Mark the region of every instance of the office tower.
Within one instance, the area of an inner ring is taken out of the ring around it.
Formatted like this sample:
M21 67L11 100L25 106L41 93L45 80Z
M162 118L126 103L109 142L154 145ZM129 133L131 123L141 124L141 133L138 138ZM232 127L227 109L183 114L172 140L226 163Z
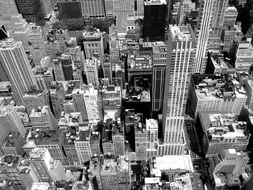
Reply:
M236 21L238 13L237 9L234 7L228 7L225 12L224 15L223 31L224 35L223 40L222 38L223 44L223 51L225 51L229 52L229 51L232 46L234 42L238 42L241 40L242 36L241 28L240 24L236 24Z
M93 57L90 59L86 59L84 63L84 72L86 76L87 80L88 85L89 84L91 84L96 88L98 88L99 84L98 73L98 66L100 62L97 58Z
M20 134L19 132L11 132L7 137L5 140L4 144L1 147L4 153L4 154L8 155L21 155L21 157L24 153L23 148L24 143L24 139Z
M40 93L30 93L26 94L23 96L24 102L25 107L28 114L33 110L31 109L38 109L36 108L41 107L46 104L46 95L45 93L47 92L44 92Z
M119 41L117 31L117 29L115 25L111 25L113 26L109 27L109 44L110 58L110 62L112 66L113 67L117 66L116 65L119 61ZM114 68L113 70L115 70Z
M149 44L153 46L153 62L152 81L152 110L155 111L161 111L162 107L163 98L164 90L164 86L167 60L167 45L163 42L156 42L151 44Z
M51 182L52 180L52 178L48 170L50 167L50 162L52 159L50 155L48 150L45 148L35 148L30 154L30 159L31 165L36 175L40 182Z
M105 5L105 9L106 17L109 18L113 18L114 16L114 10L113 12L114 8L114 4L113 6L114 2L113 0L104 0Z
M0 174L0 178L3 179L7 179L16 186L17 189L25 189L24 184L23 184L21 179L19 175L19 171L18 166L21 160L21 156L8 155L4 155L6 156L1 157L0 166L1 173Z
M103 154L106 155L114 155L114 149L113 145L114 145L112 141L112 130L110 126L110 122L106 123L102 131L102 142Z
M83 122L87 121L88 119L88 117L85 103L84 98L84 94L85 94L84 90L80 89L75 89L72 91L72 95L74 108L76 112L80 112L82 116Z
M105 190L118 189L118 184L117 168L117 164L113 159L107 158L109 159L104 159L104 160L101 166L101 170L100 175L102 183L102 189Z
M217 0L213 2L213 11L211 21L211 29L208 44L208 50L212 51L213 50L220 50L221 44L221 37L224 20L224 15L225 11L227 8L228 4L228 0Z
M54 32L56 33L54 33L56 40L58 40L60 48L60 51L63 52L65 51L67 47L66 44L66 43L69 39L69 35L68 30L64 29L65 30L61 29L56 30Z
M49 107L47 106L40 106L36 108L34 108L32 109L29 116L31 124L32 124L33 128L43 130L41 131L52 130L56 130L58 127L58 123L56 119L52 113Z
M34 142L36 146L34 147L39 148L46 148L49 152L50 156L54 159L59 160L63 163L61 164L66 164L66 158L63 152L62 147L62 140L61 133L58 133L58 131L52 130L38 130L34 131L30 130L27 136L27 144L33 144L30 142Z
M123 156L125 153L125 144L124 129L123 125L121 125L120 121L117 121L114 125L113 123L112 134L112 138L114 150L114 154L116 157L119 156Z
M184 124L184 116L188 91L189 86L190 74L192 67L192 63L195 53L195 38L191 29L190 25L180 26L173 25L175 26L170 25L170 31L168 43L172 45L168 45L168 63L166 66L165 89L164 91L163 114L163 128L164 142L168 148L163 149L161 154L183 154L183 151L185 144L183 128Z
M81 47L77 45L77 39L75 38L70 38L70 39L67 43L67 53L70 55L75 67L79 69L83 69L84 57L84 53L81 49Z
M19 13L23 15L24 19L28 22L30 22L39 23L42 19L43 21L43 15L42 13L40 0L15 0Z
M68 81L73 79L73 69L71 57L70 55L62 54L61 57L61 61L62 69L65 81Z
M109 86L104 86L103 90L102 88L102 93L103 109L105 113L105 115L107 115L107 111L109 116L110 112L114 112L116 113L120 108L122 103L121 102L122 98L121 93L121 88L120 86L108 85Z
M28 48L30 51L30 53L35 64L38 66L41 60L44 56L45 52L44 45L44 40L42 35L42 31L40 27L41 26L32 25L31 28L30 32L28 34Z
M247 153L242 152L238 152L234 149L227 149L220 155L219 156L219 160L213 171L213 176L212 176L214 180L215 189L229 188L232 189L239 189L246 185L250 178L250 175L245 175L250 167L249 163L248 165L249 159L249 155L248 157Z
M85 100L85 104L88 116L89 123L90 122L94 121L98 121L100 120L102 116L100 104L99 106L98 101L98 91L92 86L88 86L88 89L85 89L84 100Z
M220 76L200 74L192 75L192 80L188 99L190 102L190 113L188 113L192 118L196 117L198 112L203 112L207 111L210 112L229 113L233 112L237 115L239 115L242 108L245 104L247 99L246 91L245 90L240 83L235 77L230 80L226 79L226 76Z
M82 163L86 162L90 160L92 155L90 144L90 136L91 134L90 129L86 129L86 130L79 131L79 134L77 134L77 137L74 142L75 144L76 149L77 153L80 163Z
M120 156L117 160L117 175L118 179L119 189L126 190L128 190L130 188L131 184L131 172L132 172L130 163L129 159L125 156Z
M91 151L93 156L99 156L101 155L100 142L100 135L98 131L92 131L91 134L90 139L90 143Z
M16 6L15 0L8 0L10 1L1 0L0 3L0 21L3 18L9 18L14 15L18 15L19 14Z
M117 15L116 18L116 23L117 31L120 36L122 36L126 35L127 31L135 28L135 19L138 19L135 17L134 8L134 1L118 0L119 1L114 1L114 5L113 6L114 10L114 14Z
M143 18L144 16L144 1L142 0L134 0L134 8L135 16L137 16L137 18Z
M61 20L68 19L81 18L82 16L82 12L81 5L80 1L73 0L71 0L66 1L62 1L57 3L57 5L59 13L59 19Z
M0 122L2 127L11 129L12 131L19 132L23 138L24 136L25 138L26 130L16 111L13 106L4 106L0 108Z
M82 12L82 16L86 17L95 18L104 18L105 16L105 4L104 0L94 0L92 1L80 0Z
M85 54L86 59L91 59L89 58L95 57L99 59L101 63L102 64L103 64L104 52L104 47L103 42L104 38L102 33L101 33L99 29L94 29L94 31L90 32L89 31L85 31L83 34L83 42Z
M19 176L26 189L30 189L31 188L33 183L36 182L40 181L39 180L36 175L33 168L32 168L31 164L29 160L21 160L21 162L20 162L18 167L19 171Z
M136 160L146 160L147 158L147 138L145 128L142 123L141 124L140 122L136 124L135 129L135 148L136 156Z
M153 0L149 0L144 2L144 37L145 41L163 41L165 36L165 21L167 13L167 4L165 0L158 0L160 1Z
M158 146L158 122L156 120L152 119L146 119L146 123L147 143L147 158L150 158L154 156L157 156Z
M65 79L64 80L64 75L61 61L58 59L53 59L53 66L55 81L64 81Z
M200 6L201 8L198 22L197 31L197 35L198 39L197 43L196 54L195 60L196 64L194 68L194 72L197 73L202 73L205 71L207 54L208 43L210 35L210 31L212 26L212 19L215 2L216 1L210 0L202 0Z
M56 83L54 87L55 88L50 89L50 96L52 104L53 109L52 109L54 114L57 119L60 117L62 111L64 111L64 105L63 107L65 96L65 91L63 85L60 83Z
M224 150L232 148L238 150L236 151L241 151L245 150L248 144L250 136L249 130L246 122L238 121L233 113L225 114L205 112L201 112L203 113L199 113L195 124L196 128L197 135L202 149L202 155L205 156L217 154L221 154Z
M253 47L252 43L253 39L249 38L245 41L241 41L238 46L236 54L235 69L239 72L247 72L251 66L253 62L251 60L253 57Z
M68 131L69 132L63 132L62 137L63 135L63 148L66 155L68 164L66 165L72 165L79 164L79 160L77 152L74 141L75 140L71 138L72 133Z
M52 0L40 0L41 10L44 17L45 19L45 17L49 17L51 14L53 10L54 6Z
M28 24L25 19L24 20L21 14L19 14L11 17L11 22L13 23L13 27L10 31L11 35L12 34L15 41L19 41L23 43L22 44L25 50L28 50L28 37L30 30L31 25Z
M23 47L21 42L17 42L15 41L11 38L0 41L0 61L7 75L9 80L13 86L12 85L14 99L17 104L24 104L22 96L23 96L25 92L30 90L31 87L37 87L37 85L33 74L26 54Z

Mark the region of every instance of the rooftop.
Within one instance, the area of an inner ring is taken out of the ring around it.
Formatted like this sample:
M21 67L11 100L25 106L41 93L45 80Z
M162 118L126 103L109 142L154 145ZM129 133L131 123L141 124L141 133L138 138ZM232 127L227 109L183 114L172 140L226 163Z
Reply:
M58 144L60 139L60 134L56 131L53 130L41 131L37 129L35 130L31 129L28 134L27 137L27 141L34 141L36 145L43 145L54 144Z
M203 126L203 130L206 131L207 135L208 135L209 141L215 141L222 142L220 141L229 142L231 142L226 140L235 139L238 141L242 140L243 141L248 139L250 134L249 133L247 129L247 123L245 122L237 121L237 120L234 114L221 114L199 113L199 117L201 121Z
M162 171L167 170L184 170L193 172L194 171L192 162L191 157L190 155L168 155L170 156L156 157L154 163L154 168L159 169Z
M21 158L20 156L8 155L4 155L4 156L0 158L0 168L3 167L7 167L16 168L19 164L20 160L21 162Z
M5 147L14 147L15 146L15 142L17 141L20 136L21 138L21 134L18 132L11 132L6 139L4 146Z
M180 41L187 41L192 39L193 38L193 34L191 29L189 25L180 25L182 26L174 25L170 25L170 29L172 37L172 39Z
M144 5L167 5L167 4L166 0L146 0L145 2L144 0Z
M115 161L113 160L115 159L104 159L104 162L101 168L101 176L104 176L117 175L116 170L116 165L117 165Z

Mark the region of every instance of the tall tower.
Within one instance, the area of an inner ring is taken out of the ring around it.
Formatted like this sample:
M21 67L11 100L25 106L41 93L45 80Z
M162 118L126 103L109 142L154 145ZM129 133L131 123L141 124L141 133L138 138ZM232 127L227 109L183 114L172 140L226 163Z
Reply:
M144 39L146 39L148 41L163 41L165 36L165 21L167 13L167 5L166 0L149 0L144 2Z
M24 104L23 98L22 98L25 92L29 91L32 87L36 87L37 89L37 84L35 78L33 74L26 54L21 42L14 41L12 38L11 38L0 41L0 63L4 69L6 74L7 74L9 80L13 86L13 97L17 104ZM1 75L0 78L1 80Z
M183 127L184 125L184 116L189 85L191 69L195 53L195 37L190 26L190 25L179 26L175 25L175 26L170 25L169 29L170 33L168 37L168 63L166 66L165 89L164 92L163 115L163 128L164 142L166 146L161 149L160 155L177 154L183 154L185 143Z
M206 55L210 33L211 28L212 24L213 8L215 1L213 0L202 0L200 6L201 8L198 22L197 35L198 37L197 46L195 59L196 63L194 72L198 73L200 72L204 72L205 70Z
M87 16L93 18L104 18L105 16L105 5L104 0L94 0L90 1L84 0L80 0L82 12L82 16Z
M221 44L221 37L224 20L225 17L224 16L226 9L228 5L228 0L215 0L213 6L213 13L211 25L212 31L211 29L210 36L208 45L208 49L211 50L220 50Z

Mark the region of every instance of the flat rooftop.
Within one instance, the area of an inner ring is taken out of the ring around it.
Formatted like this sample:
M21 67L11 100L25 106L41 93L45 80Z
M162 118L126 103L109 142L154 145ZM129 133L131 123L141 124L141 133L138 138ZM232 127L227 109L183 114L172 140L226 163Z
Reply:
M168 155L170 156L156 157L155 159L154 168L159 169L162 171L167 170L185 170L193 172L194 171L192 162L191 157L190 155Z
M199 117L202 123L203 130L210 136L213 138L211 140L219 139L219 142L221 137L225 139L246 139L249 137L249 133L247 133L247 123L245 122L237 121L237 120L234 114L222 114L216 113L218 114L213 113L209 113L201 112L203 113L199 113Z
M191 40L194 36L191 29L189 25L180 25L182 26L174 25L169 25L172 36L172 39L182 41L186 41Z
M146 0L145 2L144 0L144 5L167 5L167 4L166 0Z
M115 161L113 160L115 159L104 159L104 162L102 166L101 167L101 176L104 176L117 175L116 169L116 165L117 165Z

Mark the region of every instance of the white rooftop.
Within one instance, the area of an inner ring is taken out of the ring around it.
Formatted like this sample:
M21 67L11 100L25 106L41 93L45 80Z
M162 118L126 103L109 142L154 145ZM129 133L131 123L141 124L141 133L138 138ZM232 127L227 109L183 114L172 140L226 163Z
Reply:
M170 156L156 157L156 160L154 164L154 168L162 170L175 170L179 169L191 171L193 172L194 171L192 161L190 155L168 155Z

